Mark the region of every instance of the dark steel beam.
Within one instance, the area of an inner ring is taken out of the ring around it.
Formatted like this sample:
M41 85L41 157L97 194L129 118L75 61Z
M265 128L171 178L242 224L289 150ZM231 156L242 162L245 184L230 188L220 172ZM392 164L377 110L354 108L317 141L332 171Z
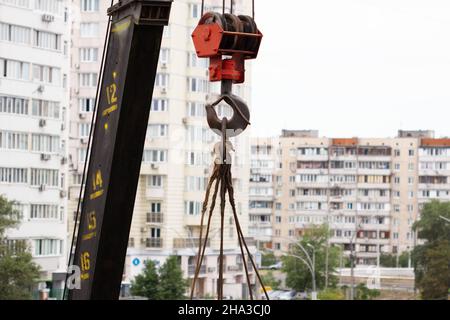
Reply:
M172 0L122 0L107 10L112 20L96 118L80 221L73 263L81 268L81 289L72 289L69 293L69 300L103 300L118 299L120 290L135 199L138 182L147 127L164 25L168 25Z

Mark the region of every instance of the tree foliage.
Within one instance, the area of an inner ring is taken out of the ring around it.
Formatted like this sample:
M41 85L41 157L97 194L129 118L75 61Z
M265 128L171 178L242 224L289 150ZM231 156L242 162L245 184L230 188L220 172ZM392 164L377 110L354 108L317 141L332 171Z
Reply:
M409 254L408 252L403 252L397 257L398 256L394 254L382 253L380 256L380 265L381 267L392 268L397 268L395 267L404 268L408 268ZM397 259L398 261L398 266L397 263Z
M273 265L277 263L277 260L273 252L267 252L262 255L261 264L261 265L266 267L269 266Z
M313 288L312 273L304 261L309 261L306 255L299 246L300 245L305 249L312 260L313 254L313 249L308 245L314 246L315 256L315 268L316 288L319 290L325 286L327 240L329 231L327 226L314 227L305 231L305 233L298 243L299 245L292 245L290 253L283 257L283 271L286 272L286 285L298 291L305 291ZM339 265L340 252L341 248L331 245L328 249L328 285L333 288L337 283L337 278L334 274L336 269Z
M142 274L137 275L133 281L132 279L131 286L131 294L135 296L145 297L151 300L156 300L159 298L158 296L159 278L154 261L150 260L144 261L144 268Z
M23 300L32 298L32 290L39 275L40 268L32 261L32 257L28 250L25 242L16 242L14 247L7 245L5 234L8 229L18 226L19 222L17 213L14 209L15 202L9 200L0 195L0 300Z
M413 261L414 265L416 286L420 291L423 299L432 300L443 299L447 300L450 284L450 224L440 217L450 219L450 202L445 202L433 201L426 204L421 213L421 219L414 224L414 228L418 233L418 237L427 241L422 245L416 246L413 252Z
M131 295L145 297L151 300L179 300L185 298L185 293L187 286L187 281L183 278L183 274L177 256L170 256L160 269L158 274L155 262L148 260L145 263L144 271L134 279L131 284Z
M163 300L179 300L185 298L185 293L187 286L187 281L183 278L183 274L177 256L170 256L166 261L162 267L160 271L160 279L159 298Z
M265 287L270 287L274 290L278 290L281 284L281 280L277 280L274 276L272 271L268 271L266 274L262 275L261 274L262 282Z

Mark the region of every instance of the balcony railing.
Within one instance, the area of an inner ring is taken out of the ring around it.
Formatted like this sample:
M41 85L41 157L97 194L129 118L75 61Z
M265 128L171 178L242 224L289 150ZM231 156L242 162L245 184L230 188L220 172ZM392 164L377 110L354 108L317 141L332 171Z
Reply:
M161 238L147 238L146 241L146 247L149 248L162 248L163 244L163 239Z
M163 221L163 214L161 213L147 213L147 220L146 218L147 223L162 223Z
M174 249L193 248L198 248L199 244L199 238L174 238L173 241L173 245ZM208 239L207 242L207 247L211 246L210 245L210 239ZM203 240L202 238L202 246L203 244L204 238Z

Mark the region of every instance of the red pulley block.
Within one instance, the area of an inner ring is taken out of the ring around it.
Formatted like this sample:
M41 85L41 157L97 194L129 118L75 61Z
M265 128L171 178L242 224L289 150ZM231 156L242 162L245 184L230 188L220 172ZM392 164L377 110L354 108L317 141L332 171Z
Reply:
M207 12L201 18L198 25L193 32L192 36L197 55L199 58L210 58L210 81L232 80L235 83L243 83L245 79L245 60L250 59L254 59L257 57L261 41L263 36L257 27L252 17L243 15L223 14L212 12ZM223 59L223 55L232 57Z

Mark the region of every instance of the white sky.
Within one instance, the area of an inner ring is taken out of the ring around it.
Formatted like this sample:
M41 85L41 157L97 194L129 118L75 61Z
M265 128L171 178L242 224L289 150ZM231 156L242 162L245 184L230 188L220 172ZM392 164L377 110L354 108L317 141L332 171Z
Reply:
M252 135L278 135L282 129L318 129L320 136L345 137L355 136L366 137L382 137L395 136L398 129L431 129L436 131L436 136L450 135L450 0L256 0L256 21L264 37L259 57L253 62Z

